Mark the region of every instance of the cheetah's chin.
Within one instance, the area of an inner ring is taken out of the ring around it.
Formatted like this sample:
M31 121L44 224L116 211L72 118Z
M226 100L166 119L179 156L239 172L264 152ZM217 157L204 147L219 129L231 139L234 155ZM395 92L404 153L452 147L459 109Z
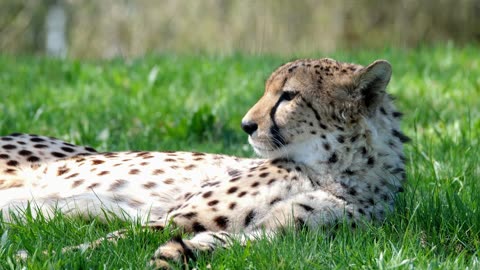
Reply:
M271 159L283 158L287 158L288 154L287 156L284 151L278 150L262 150L254 148L255 153L260 157L262 158Z
M280 148L276 147L276 148L271 147L267 147L263 144L259 144L249 137L249 142L253 149L255 153L259 156L263 158L275 159L276 158L286 158L288 153L284 147Z

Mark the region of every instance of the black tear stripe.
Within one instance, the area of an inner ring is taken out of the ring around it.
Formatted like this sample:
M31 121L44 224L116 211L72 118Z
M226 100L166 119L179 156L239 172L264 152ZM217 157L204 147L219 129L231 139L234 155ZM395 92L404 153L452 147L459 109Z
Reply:
M276 103L273 107L270 112L270 117L272 122L272 126L270 129L270 133L272 136L272 142L275 147L280 147L286 145L287 143L283 137L280 133L280 130L275 120L275 114L277 109L280 104L284 99L283 95L282 94ZM287 81L286 77L283 82L283 84L281 88L283 88Z
M302 101L306 104L308 108L312 110L318 123L319 127L322 127L320 128L324 129L325 126L322 122L321 124L321 119L320 115L316 109L314 108L313 107L311 103L306 100L302 95L301 97Z

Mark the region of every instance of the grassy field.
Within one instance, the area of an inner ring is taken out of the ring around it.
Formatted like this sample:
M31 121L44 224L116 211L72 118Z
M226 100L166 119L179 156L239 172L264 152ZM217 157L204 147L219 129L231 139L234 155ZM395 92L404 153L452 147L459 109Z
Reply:
M271 242L259 241L245 247L235 246L231 249L200 255L198 261L189 263L191 268L232 269L383 269L399 268L440 269L480 269L479 255L480 243L480 76L480 47L437 46L405 51L393 49L378 51L340 52L328 56L339 60L367 64L378 58L388 59L395 70L388 90L397 96L397 105L405 113L403 129L414 141L405 149L410 162L407 167L408 183L404 193L398 197L396 209L382 225L352 231L346 226L334 232L328 230L289 232ZM246 137L239 127L241 117L262 93L264 81L273 69L284 62L301 56L290 57L230 55L226 56L191 55L157 55L139 59L102 62L67 61L27 57L0 56L0 134L27 132L53 136L80 144L88 144L100 150L192 150L252 156ZM154 250L172 235L168 232L159 233L141 229L139 225L115 220L106 225L97 222L65 218L58 214L52 221L36 220L19 221L14 224L0 224L0 269L18 269L24 266L29 269L144 269ZM119 228L129 228L129 237L116 245L104 242L98 249L60 254L55 252L64 247L90 241ZM14 253L25 248L32 256L24 262L15 261ZM49 255L41 254L42 250L51 251ZM320 54L307 57L325 57Z

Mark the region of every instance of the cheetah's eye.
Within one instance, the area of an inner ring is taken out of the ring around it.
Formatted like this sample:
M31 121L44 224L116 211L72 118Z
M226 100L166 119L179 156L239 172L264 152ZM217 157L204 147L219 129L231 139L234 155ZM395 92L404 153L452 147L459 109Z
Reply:
M297 91L287 90L288 91L284 91L281 96L281 100L284 100L289 101L293 100L298 93Z

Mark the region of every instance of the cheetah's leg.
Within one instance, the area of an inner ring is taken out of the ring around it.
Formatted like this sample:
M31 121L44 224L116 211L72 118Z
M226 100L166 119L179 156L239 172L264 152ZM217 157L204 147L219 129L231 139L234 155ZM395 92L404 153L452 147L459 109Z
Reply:
M117 243L118 240L126 237L126 233L127 231L126 229L122 229L107 234L105 237L102 237L94 241L74 246L70 246L62 248L61 252L62 254L71 251L93 249L97 248L101 244L106 241L110 242ZM27 259L29 255L27 251L25 250L21 250L16 253L16 258L21 260L25 260ZM43 253L47 255L48 251L44 250Z
M353 213L353 210L342 200L323 191L315 191L296 195L289 199L279 202L247 232L243 233L215 232L203 232L196 235L191 240L186 240L179 238L173 239L158 248L151 261L152 265L158 268L168 268L168 261L186 262L189 258L193 258L197 251L212 251L220 247L228 247L234 239L243 245L250 241L265 237L270 238L274 236L284 228L293 224L304 226L308 228L316 228L322 225L327 225L338 221L343 218L351 218L344 213Z
M345 201L322 190L317 190L307 193L299 194L287 200L281 201L274 205L264 218L258 222L258 227L274 230L290 225L294 225L296 227L314 229L322 226L335 224L339 221L344 220L350 222L350 219L354 219L358 217L355 207L346 203Z
M26 213L27 209L31 210L31 215L35 218L40 215L47 219L52 218L57 211L68 217L78 217L88 219L95 217L101 221L106 223L110 217L116 217L125 220L136 220L147 215L149 208L139 209L131 207L126 204L118 203L110 196L105 196L93 193L88 193L62 198L58 198L55 194L51 195L41 195L34 196L35 190L13 190L9 193L15 193L22 194L15 199L8 200L8 198L16 198L8 193L6 193L6 201L0 200L0 208L3 214L3 220L9 222L12 218L11 214L15 214L16 216L21 218ZM5 191L0 191L0 197Z
M74 246L70 246L62 248L62 253L72 251L79 250L94 249L96 248L105 241L115 243L115 244L121 239L125 238L127 234L128 230L126 229L119 229L121 230L114 231L109 233L104 237L99 238L93 241ZM141 228L151 229L156 231L164 229L166 223L157 221L148 222L148 225L145 225Z
M89 249L94 249L101 245L104 242L110 242L115 244L121 239L126 238L128 230L126 229L119 229L121 230L114 231L109 233L104 237L99 238L93 241L84 243L79 245L63 247L61 251L62 254L67 252L80 250L83 251ZM149 225L142 226L142 228L152 229L157 231L164 229L165 225L157 221L153 222L149 222ZM15 255L19 259L24 260L28 258L28 252L25 250L21 250ZM43 251L44 254L47 254L47 251Z
M276 234L272 231L257 230L247 233L230 233L225 231L213 232L204 232L196 234L193 238L187 240L177 236L158 248L155 253L149 264L157 269L170 269L170 265L168 261L173 261L187 263L189 259L195 259L195 253L200 252L208 252L213 251L218 248L226 248L237 242L241 245L246 245L247 242L267 237L268 238L272 237Z

